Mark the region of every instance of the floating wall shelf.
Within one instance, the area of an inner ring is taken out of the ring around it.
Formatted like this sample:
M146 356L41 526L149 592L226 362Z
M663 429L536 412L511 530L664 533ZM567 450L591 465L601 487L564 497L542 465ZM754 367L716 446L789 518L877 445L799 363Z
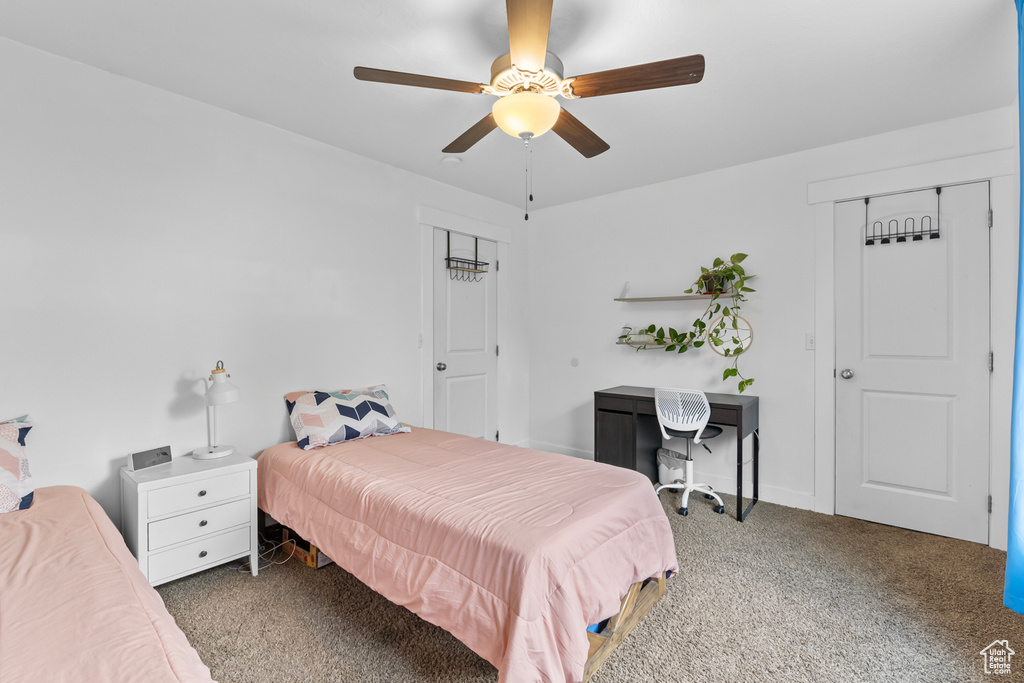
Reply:
M638 297L616 298L613 301L626 302L649 302L674 301L708 299L714 295L709 293L707 294L690 294L670 296L650 297Z

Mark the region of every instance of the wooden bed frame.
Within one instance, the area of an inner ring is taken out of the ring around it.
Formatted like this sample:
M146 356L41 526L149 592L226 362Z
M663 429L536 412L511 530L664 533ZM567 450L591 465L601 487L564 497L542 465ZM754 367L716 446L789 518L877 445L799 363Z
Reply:
M640 582L632 584L621 601L619 612L609 619L604 629L599 633L587 632L589 644L588 658L585 664L583 683L588 683L591 678L640 621L667 592L667 575L663 573ZM303 557L303 552L294 541L286 541L289 535L297 537L294 531L281 525L286 542L291 544L292 553L311 567L319 568L320 564L309 561L310 557L316 558L318 550L315 546L310 545L313 554ZM268 516L260 509L261 529ZM284 548L289 549L287 543Z
M451 612L428 605L423 595L442 602L436 586L420 586L424 592L410 593L409 587L374 579L374 587L391 601L428 614L427 620L452 633L488 661L494 661L507 678L576 677L573 683L587 682L667 591L667 569L676 566L674 540L661 506L645 478L615 468L587 471L572 458L559 463L567 474L583 476L610 490L608 501L629 502L646 514L639 525L631 512L608 523L601 511L605 504L583 505L580 517L565 523L587 548L596 542L591 529L620 535L626 527L634 541L648 543L647 547L636 546L637 558L625 558L615 545L602 550L610 560L608 569L593 561L565 554L564 565L596 573L592 578L574 581L573 575L547 575L539 564L532 578L540 582L558 580L560 589L601 591L593 597L529 593L533 586L521 586L522 595L504 595L500 588L521 579L509 574L507 582L491 587L480 604L493 608L498 603L530 607L542 625L512 628L521 617L510 609L494 615L495 621L468 626L469 621L451 619ZM346 559L355 578L372 577L378 561L391 568L396 558L364 551L324 521L330 518L342 526L383 509L385 503L379 496L360 502L348 495L327 501L309 494L324 474L303 466L315 460L292 441L267 448L259 458L260 503L270 516L279 508L286 526L294 518L298 535L319 546L337 561L336 553ZM407 482L387 495L412 503L426 496L439 497L451 475L436 464L447 453L462 457L475 448L498 461L511 446L469 443L471 438L419 429L378 447L375 439L335 445L320 453L320 460L329 459L335 479L366 461L371 463L358 478L345 478L349 487L385 481L405 482L401 477L392 477L379 457L382 452L395 461L403 459L423 471L415 486ZM415 543L420 529L450 531L421 509L413 519L415 526L388 527L388 532ZM604 614L584 615L574 611L584 604L600 604L607 615L619 590L619 612L603 623L599 634L585 630L591 620ZM489 549L513 559L538 553L537 539L531 543L512 534L513 544ZM557 456L526 449L523 463L538 468ZM445 578L453 586L466 584L463 570L449 558ZM564 650L551 637L560 619L573 627L561 640L572 645L572 651ZM484 532L467 523L450 527L461 538L474 539ZM468 491L485 496L494 483L466 480ZM549 535L538 535L545 551L563 562ZM298 514L299 509L315 505L320 521ZM494 520L512 533L513 516ZM584 496L569 496L566 500L591 502ZM600 572L614 572L615 576L600 577Z
M595 673L630 632L666 592L666 575L662 573L644 581L632 584L621 601L619 613L609 619L605 628L600 633L586 632L590 644L587 661L585 665L583 683L587 683Z

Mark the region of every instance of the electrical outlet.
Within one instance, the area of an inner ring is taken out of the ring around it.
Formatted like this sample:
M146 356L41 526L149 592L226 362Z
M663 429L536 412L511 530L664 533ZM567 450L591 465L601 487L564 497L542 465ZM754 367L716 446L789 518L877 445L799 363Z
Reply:
M815 350L815 338L813 333L805 333L805 350Z

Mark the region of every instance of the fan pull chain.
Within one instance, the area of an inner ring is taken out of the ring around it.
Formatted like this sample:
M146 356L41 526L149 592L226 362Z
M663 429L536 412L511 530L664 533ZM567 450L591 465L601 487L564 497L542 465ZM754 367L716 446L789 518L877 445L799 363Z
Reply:
M529 221L529 203L533 201L532 188L532 149L530 145L530 136L523 133L524 147L524 154L525 158L524 163L525 168L524 203L524 220Z
M529 170L528 175L529 197L528 197L530 202L534 201L533 200L532 183L532 147L529 147L528 158L528 164Z

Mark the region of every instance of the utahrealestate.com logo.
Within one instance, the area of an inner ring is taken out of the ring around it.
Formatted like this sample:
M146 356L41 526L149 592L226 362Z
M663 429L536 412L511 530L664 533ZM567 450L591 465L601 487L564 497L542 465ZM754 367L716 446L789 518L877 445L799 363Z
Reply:
M1016 653L1010 648L1007 640L996 640L978 653L983 656L985 661L985 674L1007 675L1011 673L1011 658Z

